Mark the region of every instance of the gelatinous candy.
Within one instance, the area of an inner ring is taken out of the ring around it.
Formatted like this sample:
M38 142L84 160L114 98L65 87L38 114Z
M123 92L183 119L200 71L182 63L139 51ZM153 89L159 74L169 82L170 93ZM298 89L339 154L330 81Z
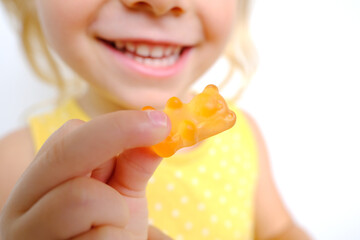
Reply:
M224 131L230 128L235 124L236 116L234 112L229 109L223 97L219 93L218 88L214 85L208 85L203 92L197 95L187 104L182 103L176 96L169 99L163 111L168 115L172 126L169 136L162 142L151 147L155 153L162 157L171 157L175 152L181 148L193 145L204 139ZM144 107L143 110L148 110L153 109L152 107Z

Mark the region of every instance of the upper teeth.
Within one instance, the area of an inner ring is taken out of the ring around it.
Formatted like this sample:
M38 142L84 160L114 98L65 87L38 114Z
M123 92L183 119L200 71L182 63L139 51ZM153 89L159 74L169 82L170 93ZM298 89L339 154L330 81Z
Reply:
M163 58L171 55L175 55L175 56L179 54L181 50L181 46L172 46L150 45L146 44L140 43L142 44L136 44L129 42L125 43L121 42L115 42L115 45L117 49L122 50L125 48L127 52L133 53L141 57Z

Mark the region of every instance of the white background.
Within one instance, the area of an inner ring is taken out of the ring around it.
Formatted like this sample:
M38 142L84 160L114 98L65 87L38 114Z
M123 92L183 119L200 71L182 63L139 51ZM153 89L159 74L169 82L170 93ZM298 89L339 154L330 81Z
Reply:
M360 103L360 0L271 0L257 0L254 8L252 22L252 34L260 56L259 70L239 104L256 118L262 130L269 147L275 178L284 201L297 221L303 226L317 239L329 240L334 239L360 239L360 173ZM53 95L53 91L37 83L34 77L26 64L18 47L18 42L10 28L1 6L0 17L0 106L1 111L0 126L0 136L24 123L22 116L25 110L32 105Z

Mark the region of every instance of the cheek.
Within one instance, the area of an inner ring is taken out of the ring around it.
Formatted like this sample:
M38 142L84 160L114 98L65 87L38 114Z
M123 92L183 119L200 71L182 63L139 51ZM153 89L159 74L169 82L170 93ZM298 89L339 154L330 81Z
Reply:
M54 47L59 45L63 45L72 40L72 37L81 32L84 33L96 13L97 6L102 2L99 0L37 0L36 5L38 16L45 36L50 46Z
M209 1L200 1L201 6L197 9L202 9L200 14L203 21L204 28L206 36L211 40L218 43L225 44L230 36L232 31L233 30L237 15L237 0L227 0L223 1L217 0L212 0L210 4Z
M199 53L201 52L202 59L196 63L196 67L198 75L195 77L200 77L204 72L208 70L210 66L214 64L214 63L222 53L226 46L229 40L236 21L237 14L236 7L236 0L227 0L223 1L219 0L198 0L198 15L201 19L204 33L204 40L202 45L199 49Z

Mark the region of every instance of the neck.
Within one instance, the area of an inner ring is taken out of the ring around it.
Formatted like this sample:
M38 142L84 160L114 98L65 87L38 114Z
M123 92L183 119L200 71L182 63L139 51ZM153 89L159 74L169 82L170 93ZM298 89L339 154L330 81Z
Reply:
M90 87L89 86L85 93L78 98L76 100L82 110L91 118L108 113L121 110L126 110L127 108L116 103L109 97L106 97L106 94L101 94L99 91L94 89ZM186 94L182 99L185 103L189 102L194 96L196 94L192 93Z
M91 118L108 113L120 110L123 110L124 108L116 104L110 99L103 96L98 92L92 88L90 86L85 93L80 97L77 100L77 101L79 105L86 114Z

